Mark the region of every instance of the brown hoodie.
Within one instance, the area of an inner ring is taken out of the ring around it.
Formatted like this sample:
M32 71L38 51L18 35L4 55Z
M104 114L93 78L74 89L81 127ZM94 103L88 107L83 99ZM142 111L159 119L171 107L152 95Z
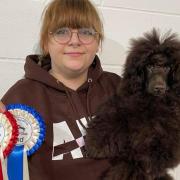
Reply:
M47 72L51 67L49 58L44 59L40 66L38 62L38 55L32 55L27 57L25 65L25 78L19 81L12 87L8 91L2 99L5 105L17 103L29 105L34 108L40 113L44 120L46 125L46 134L45 141L41 147L28 159L29 166L30 180L99 180L102 173L108 168L109 164L107 160L95 160L85 157L84 143L85 129L90 118L95 114L97 107L109 97L115 93L116 87L120 80L120 77L114 73L104 72L101 67L98 57L96 56L88 72L88 80L80 87L75 91L66 87Z

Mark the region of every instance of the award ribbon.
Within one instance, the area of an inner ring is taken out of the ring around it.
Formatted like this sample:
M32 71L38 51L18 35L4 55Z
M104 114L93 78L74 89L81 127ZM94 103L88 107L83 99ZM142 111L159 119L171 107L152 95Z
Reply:
M3 112L5 113L0 113L0 180L6 179L4 180L7 180L8 179L7 174L5 162L5 159L9 154L11 152L17 141L18 135L18 126L16 122L16 121L11 113L7 111Z
M8 176L9 180L29 180L28 164L27 157L28 156L32 155L42 144L45 138L45 124L40 114L31 107L26 105L20 104L13 104L7 106L8 111L10 111L14 116L17 122L19 128L19 132L18 141L15 147L12 152L8 157L7 163L8 169Z

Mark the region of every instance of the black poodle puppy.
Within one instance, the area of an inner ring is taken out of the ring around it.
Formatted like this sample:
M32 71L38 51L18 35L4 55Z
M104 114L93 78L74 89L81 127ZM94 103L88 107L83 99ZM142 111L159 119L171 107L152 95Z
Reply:
M149 33L147 33L142 37L132 41L132 46L126 61L122 80L115 96L111 98L101 106L96 116L88 125L86 140L86 147L89 157L98 158L108 158L112 165L104 174L102 180L173 180L173 178L167 173L168 169L176 167L180 161L180 41L176 35L171 33L167 33L162 37L155 28Z

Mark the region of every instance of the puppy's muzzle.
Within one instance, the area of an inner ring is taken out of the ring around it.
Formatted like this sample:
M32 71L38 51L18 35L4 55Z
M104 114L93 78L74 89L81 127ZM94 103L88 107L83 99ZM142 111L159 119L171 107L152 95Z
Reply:
M155 96L163 96L166 92L168 90L168 86L166 81L166 77L165 79L164 77L157 74L158 75L155 75L150 79L147 87L148 93L149 93Z
M153 88L153 94L156 96L162 95L166 93L167 89L167 87L165 83L163 84L156 84Z

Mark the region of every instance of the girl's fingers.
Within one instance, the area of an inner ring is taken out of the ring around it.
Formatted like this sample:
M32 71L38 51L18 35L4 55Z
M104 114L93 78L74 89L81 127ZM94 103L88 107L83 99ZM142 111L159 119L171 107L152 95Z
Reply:
M0 113L3 113L6 109L5 105L1 102L3 101L0 101Z

